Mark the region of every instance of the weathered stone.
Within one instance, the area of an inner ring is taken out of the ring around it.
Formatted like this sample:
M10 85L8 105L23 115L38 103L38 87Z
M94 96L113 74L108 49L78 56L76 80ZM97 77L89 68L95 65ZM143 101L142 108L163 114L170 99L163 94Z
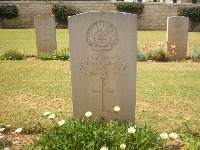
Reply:
M70 60L72 87L73 115L75 118L84 117L85 112L90 111L93 113L93 118L101 119L101 117L107 120L114 119L116 114L113 110L114 106L119 106L121 109L117 116L120 121L129 121L134 122L135 114L136 92L136 60L137 38L137 19L136 15L117 12L92 12L88 13L85 13L71 17L69 17L69 38Z
M176 60L181 60L186 58L187 48L188 33L189 19L188 17L178 16L167 17L167 36L166 38L168 42L167 45L167 50L173 55L173 59Z
M54 16L35 16L34 19L35 31L36 37L37 53L47 53L52 54L54 50L58 49L57 48L56 39L56 35L55 20Z

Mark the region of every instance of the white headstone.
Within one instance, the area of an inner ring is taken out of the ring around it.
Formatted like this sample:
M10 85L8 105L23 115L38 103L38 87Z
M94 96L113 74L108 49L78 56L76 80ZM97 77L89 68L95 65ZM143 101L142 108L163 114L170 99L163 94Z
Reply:
M75 118L84 117L85 112L90 111L94 114L91 117L101 119L102 116L106 120L114 119L115 117L114 106L119 106L121 109L117 116L120 121L129 121L134 122L135 114L136 92L136 60L137 38L137 17L136 15L117 12L91 12L69 17L69 42L71 71L72 91L73 111L73 115Z
M47 53L52 54L54 50L58 49L57 48L56 39L56 30L55 17L53 16L36 16L34 17L34 21L36 37L37 53Z
M166 40L168 41L167 48L168 51L170 52L174 51L173 59L177 60L181 60L186 58L187 48L188 33L189 19L188 17L178 16L167 17L167 36Z

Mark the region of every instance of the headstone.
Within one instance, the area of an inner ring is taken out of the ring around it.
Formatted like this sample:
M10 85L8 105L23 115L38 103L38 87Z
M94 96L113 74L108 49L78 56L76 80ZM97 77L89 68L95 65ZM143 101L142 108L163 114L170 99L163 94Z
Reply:
M177 60L181 60L186 58L187 48L188 33L189 19L188 17L178 16L167 17L167 36L166 41L168 41L167 46L167 50L172 53L174 50L173 59Z
M101 117L108 121L115 118L115 113L113 108L118 105L121 109L117 116L120 121L129 121L134 122L135 114L136 92L136 60L137 38L137 15L129 14L118 12L90 12L70 17L69 18L69 41L71 74L72 90L73 112L73 117L77 118L80 117L84 117L85 112L90 111L93 113L91 117L101 119Z
M47 53L52 54L54 50L58 49L57 48L56 39L56 30L55 17L53 16L39 16L39 15L34 17L34 22L36 38L37 51L38 55L40 53Z

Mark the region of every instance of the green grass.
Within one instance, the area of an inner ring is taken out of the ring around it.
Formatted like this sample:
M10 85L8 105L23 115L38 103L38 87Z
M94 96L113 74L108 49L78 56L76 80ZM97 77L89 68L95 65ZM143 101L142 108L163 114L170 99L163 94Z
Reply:
M193 129L199 131L200 129L198 125L200 122L199 117L198 117L200 113L199 108L200 107L199 102L200 95L199 97L200 86L198 85L200 82L200 63L189 63L185 62L175 63L146 63L138 63L137 74L137 120L140 122L144 122L148 121L160 130L169 129L169 128L176 129L180 124L181 117L185 116L191 118Z
M0 66L1 70L0 75L0 105L1 103L0 111L1 115L0 122L2 123L11 124L15 127L23 126L26 130L38 130L41 128L46 127L46 123L42 116L43 112L48 111L54 112L58 115L61 115L62 117L71 115L71 90L69 74L69 62L61 61L35 61L33 60L29 61L26 60L22 61L0 61ZM38 126L41 122L43 126Z
M37 53L36 43L35 34L35 30L33 29L0 29L0 54L10 50L16 50L25 54L28 55ZM156 45L158 41L159 42L164 42L165 44L166 38L166 31L138 31L138 42L141 47L147 42L151 42L153 44L151 45ZM57 32L56 36L57 42L57 49L59 50L64 48L68 48L68 30L66 29L57 29L56 32ZM191 48L195 45L199 45L200 43L200 32L189 32L188 35L188 54L190 57L190 52Z
M27 55L33 54L37 54L36 41L35 33L35 29L0 29L0 54L10 50L15 50ZM56 33L57 44L57 48L58 50L69 47L68 46L68 30L64 29L60 29L56 30L57 34Z
M84 122L81 120L68 119L64 125L60 126L56 126L48 131L43 133L39 141L35 141L34 144L27 146L26 150L45 149L49 148L47 149L66 150L102 150L102 147L106 147L110 150L116 150L121 149L120 146L122 143L126 144L126 150L143 150L152 149L157 150L167 150L164 148L164 144L163 140L158 140L159 135L156 131L145 125L141 126L128 125L124 123L120 124L116 121L111 121L107 123L103 122L99 124L96 120L91 121L88 119Z
M163 41L165 44L166 40L166 31L138 31L138 44L139 44L141 48L145 46L143 45L147 42L149 42L153 45L151 46L156 46L157 43L160 42L162 43ZM191 49L196 45L200 45L200 32L188 32L188 38L187 51L187 55L190 56L191 54Z
M46 111L50 111L55 113L59 119L65 118L72 115L71 87L69 62L53 60L51 61L31 60L13 61L2 61L0 63L0 119L0 123L11 124L13 128L22 127L27 131L32 130L42 130L50 125L42 115ZM199 123L200 124L199 116L200 112L199 94L200 88L200 63L180 62L161 63L153 62L138 62L137 67L137 97L136 120L137 123L143 123L145 122L151 125L159 131L168 130L176 130L181 128L181 117L185 116L190 118L190 125L193 131L200 131ZM26 54L36 54L36 49L34 33L34 29L0 29L0 54L11 49L15 49ZM155 43L165 41L165 31L138 31L138 41L143 44L148 41ZM57 29L57 35L58 49L68 47L68 30L62 29ZM195 44L200 44L200 32L190 32L189 37L188 46L191 47Z
M24 60L22 61L0 61L0 66L1 70L0 75L0 111L1 115L0 122L13 125L13 127L23 127L27 130L41 130L48 126L47 120L41 116L46 111L55 112L60 119L67 117L72 115L71 89L70 76L69 61L56 61ZM136 120L137 123L143 123L145 122L151 125L155 128L161 131L164 130L174 130L181 126L181 117L185 116L190 118L192 130L196 131L200 130L198 124L200 124L199 116L200 112L199 96L200 86L200 63L189 63L185 62L175 63L162 63L142 62L138 62L137 67L137 97Z

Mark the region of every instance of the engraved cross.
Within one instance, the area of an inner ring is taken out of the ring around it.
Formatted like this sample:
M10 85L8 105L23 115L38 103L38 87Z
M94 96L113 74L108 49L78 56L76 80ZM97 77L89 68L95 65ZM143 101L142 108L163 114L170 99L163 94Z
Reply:
M44 39L42 41L46 42L45 43L45 47L47 43L48 42L49 42L50 31L48 30L50 30L48 26L45 27L43 24L44 35Z
M106 107L105 109L106 105L105 98L105 93L113 93L114 95L114 90L108 91L106 91L104 87L105 85L105 79L107 78L101 78L102 83L102 87L101 91L93 90L94 95L96 93L101 93L102 107L102 112L106 112Z
M45 42L45 46L47 41L49 41L45 32L45 37L44 35L45 38L41 41L44 41Z
M43 32L39 33L41 34L45 34L43 35L40 35L43 37L44 35L44 38L42 41L44 41L46 47L47 41L49 41L48 37L47 39L47 34L49 27L48 26L48 22L47 22L40 20L40 25L42 29L43 27Z

